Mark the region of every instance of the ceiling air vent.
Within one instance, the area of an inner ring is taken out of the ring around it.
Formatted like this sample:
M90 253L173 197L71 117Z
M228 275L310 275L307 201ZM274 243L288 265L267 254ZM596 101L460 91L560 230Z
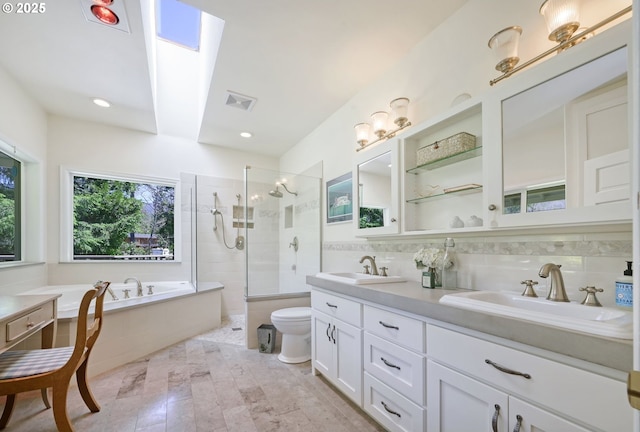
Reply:
M256 103L257 99L249 96L239 94L231 91L227 91L227 98L225 104L228 106L234 107L246 111L251 111Z

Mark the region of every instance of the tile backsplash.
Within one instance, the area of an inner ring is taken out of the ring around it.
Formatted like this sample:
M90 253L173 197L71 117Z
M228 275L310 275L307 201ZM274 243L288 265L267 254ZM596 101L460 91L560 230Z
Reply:
M591 285L606 290L597 296L605 306L615 306L615 278L621 275L626 266L625 261L632 259L632 232L621 232L590 234L511 235L479 237L454 237L459 288L487 290L522 290L521 281L531 279L539 281L536 289L539 295L546 295L547 280L538 276L538 272L543 263L552 262L561 265L567 293L572 300L582 301L584 293L577 291L581 287ZM323 243L323 271L362 271L362 266L358 261L364 255L375 255L378 267L386 266L390 275L400 275L418 284L422 272L413 263L413 254L422 247L443 248L444 238L438 239L382 240Z

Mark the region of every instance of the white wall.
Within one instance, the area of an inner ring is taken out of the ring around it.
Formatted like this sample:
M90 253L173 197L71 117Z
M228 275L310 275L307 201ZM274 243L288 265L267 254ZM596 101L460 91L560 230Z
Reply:
M26 214L27 222L29 230L26 247L29 261L43 261L45 242L44 232L45 208L44 188L47 151L47 117L44 111L17 83L4 69L0 67L0 126L0 141L15 148L16 155L32 161L31 167L34 172L29 178L30 182L26 185L29 191L30 203L30 213ZM46 283L46 269L43 264L24 267L6 267L0 268L0 294L10 294L40 286ZM4 150L8 149L3 145Z

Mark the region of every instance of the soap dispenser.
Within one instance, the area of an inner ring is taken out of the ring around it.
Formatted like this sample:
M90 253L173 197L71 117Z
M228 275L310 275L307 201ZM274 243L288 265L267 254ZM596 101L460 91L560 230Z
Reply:
M627 261L627 269L623 271L623 276L618 277L615 282L616 290L616 305L624 307L633 307L633 288L632 265L632 261Z

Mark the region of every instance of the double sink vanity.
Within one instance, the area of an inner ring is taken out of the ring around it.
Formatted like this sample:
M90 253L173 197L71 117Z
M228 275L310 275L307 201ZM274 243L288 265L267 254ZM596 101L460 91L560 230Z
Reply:
M488 291L424 289L417 282L383 279L386 277L346 273L321 273L306 278L312 289L312 366L389 431L429 431L514 430L519 423L521 430L588 431L617 431L632 430L632 410L626 398L626 372L632 367L632 343L631 339L599 335L598 324L623 332L629 323L621 323L630 313L615 309L586 306L574 303L557 303L541 298L528 300L519 295ZM562 322L543 322L545 318L556 316L570 317L571 313L537 312L515 304L522 298L525 303L548 304L584 311L612 312L616 317L608 321L582 315L575 318L576 323L589 321L596 330L567 328ZM501 306L518 310L522 315L531 312L531 319L499 312ZM464 301L477 302L480 306L463 305Z
M312 323L312 367L389 431L461 432L466 431L586 431L615 432L632 430L633 411L627 400L626 381L633 357L631 312L620 310L496 291L424 289L420 284L395 276L380 276L343 271L306 276L311 289ZM544 234L562 232L628 231L631 240L631 171L627 74L631 25L628 20L516 76L510 80L388 140L357 153L353 171L354 214L376 210L382 215L379 226L354 219L355 236L368 239L439 240L443 237ZM473 136L476 144L447 157L425 163L420 153L462 134ZM588 287L586 303L597 304L594 287ZM563 291L552 294L562 301Z

